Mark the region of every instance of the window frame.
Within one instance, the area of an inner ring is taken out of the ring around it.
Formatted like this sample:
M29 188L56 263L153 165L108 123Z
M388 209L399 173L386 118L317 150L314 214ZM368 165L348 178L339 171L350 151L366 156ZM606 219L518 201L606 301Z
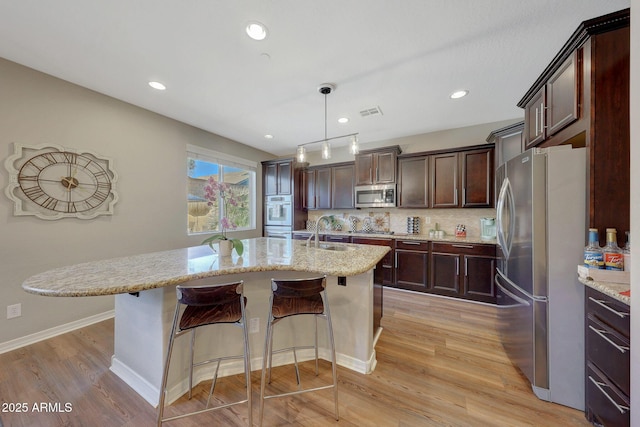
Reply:
M256 196L257 192L256 188L257 184L257 162L198 146L187 144L186 154L187 174L187 180L192 178L189 173L189 159L204 161L218 165L220 176L224 177L224 167L231 167L240 168L249 172L249 216L250 222L249 226L243 227L238 227L233 230L227 230L227 234L242 231L255 231L257 228L257 200ZM193 233L189 228L189 217L187 214L187 236L211 234L220 232L220 230L195 231ZM222 219L222 210L219 206L218 218ZM187 184L187 208L188 206L189 186Z

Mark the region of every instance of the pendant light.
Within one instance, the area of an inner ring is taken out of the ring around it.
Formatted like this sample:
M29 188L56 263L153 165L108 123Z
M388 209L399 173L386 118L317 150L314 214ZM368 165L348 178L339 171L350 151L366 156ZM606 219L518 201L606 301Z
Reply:
M350 152L353 154L357 154L359 150L357 137L358 133L355 133L328 138L327 133L327 95L336 89L334 84L324 83L318 87L318 92L324 95L324 139L305 143L298 145L296 155L298 161L303 163L306 159L306 150L304 146L317 143L322 143L321 153L322 159L326 160L331 158L331 145L329 141L340 138L352 137L350 148Z

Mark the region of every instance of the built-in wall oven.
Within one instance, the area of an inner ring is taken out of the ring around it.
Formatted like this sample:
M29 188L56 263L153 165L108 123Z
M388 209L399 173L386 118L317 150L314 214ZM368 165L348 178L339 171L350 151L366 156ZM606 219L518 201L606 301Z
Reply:
M265 200L265 226L277 226L292 227L293 212L292 199L290 195L286 196L267 196Z
M292 234L292 227L270 226L264 226L264 237L279 238L291 238Z

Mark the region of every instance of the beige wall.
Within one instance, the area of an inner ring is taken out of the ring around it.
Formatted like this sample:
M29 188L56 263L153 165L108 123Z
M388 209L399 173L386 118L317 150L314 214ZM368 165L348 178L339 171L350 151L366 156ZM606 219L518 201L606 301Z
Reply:
M93 260L182 247L198 244L203 236L187 236L186 191L186 144L194 144L259 162L275 156L263 152L21 66L0 58L0 229L0 345L9 341L113 309L113 297L57 298L31 295L21 290L21 283L29 276L55 267ZM13 142L31 145L50 143L80 150L90 150L113 159L119 180L116 187L120 197L112 217L101 217L91 220L66 219L51 221L30 217L16 217L12 215L13 203L3 194L8 182L8 173L2 163L13 151ZM22 317L6 320L6 305L22 303ZM237 233L242 237L254 237L261 234L260 209L257 232ZM257 188L261 189L261 174L258 168Z

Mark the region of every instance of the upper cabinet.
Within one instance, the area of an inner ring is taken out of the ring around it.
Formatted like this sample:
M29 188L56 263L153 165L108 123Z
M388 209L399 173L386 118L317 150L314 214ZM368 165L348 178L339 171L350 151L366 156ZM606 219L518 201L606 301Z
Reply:
M314 167L309 168L303 172L303 208L308 209L354 209L354 173L355 167L353 162L345 163Z
M489 147L430 155L430 208L483 207L493 207L494 167L494 146Z
M564 144L587 148L589 181L587 195L588 227L599 229L601 243L605 240L605 228L614 228L618 230L619 245L624 244L624 231L629 230L630 196L629 192L630 166L629 76L630 72L630 9L620 11L582 22L518 104L525 112L525 147L530 148L535 146L544 147Z
M576 50L564 62L549 78L546 82L531 98L524 107L525 113L525 147L529 148L539 144L578 119L580 113L582 78L582 61L581 50Z
M407 208L429 208L428 180L429 173L429 156L423 155L424 156L402 158L398 159L398 207Z
M386 147L383 149L370 150L364 151L355 156L355 185L387 184L396 182L396 170L397 156L400 152L398 145L393 147Z
M264 194L265 196L274 195L291 195L292 193L294 176L293 175L293 161L290 159L283 160L263 162L263 168L264 174L263 178Z

